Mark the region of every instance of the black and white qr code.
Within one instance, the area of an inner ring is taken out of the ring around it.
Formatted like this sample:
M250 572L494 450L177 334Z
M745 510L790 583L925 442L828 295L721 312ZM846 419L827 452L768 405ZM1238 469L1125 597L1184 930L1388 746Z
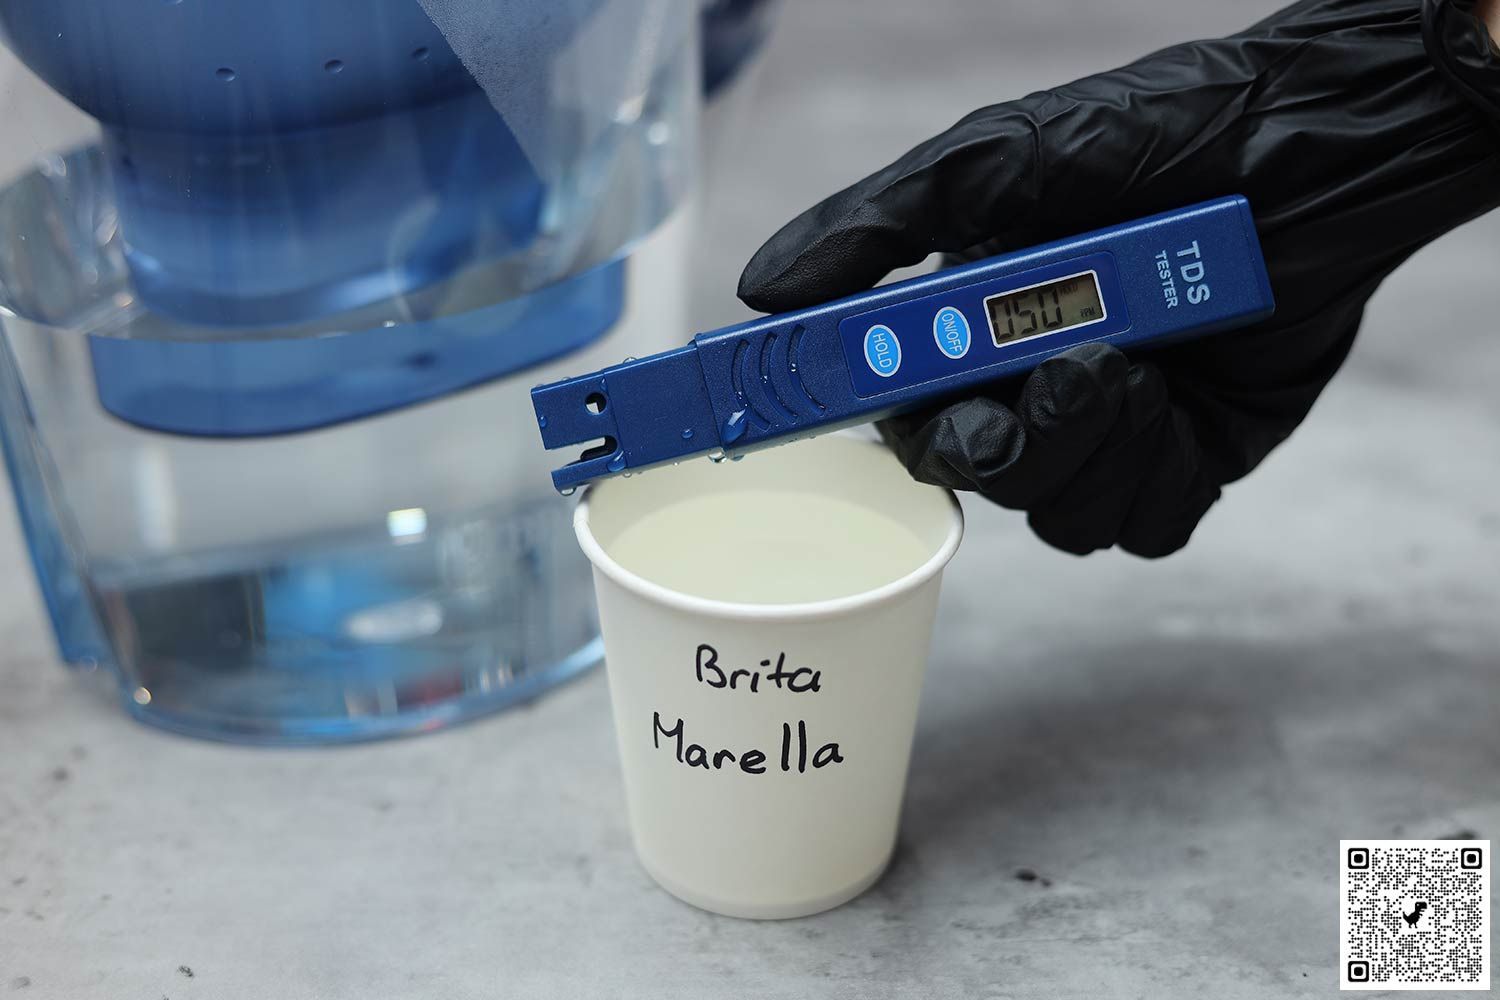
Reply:
M1345 840L1340 842L1340 988L1350 990L1488 990L1490 986L1490 842L1486 840Z

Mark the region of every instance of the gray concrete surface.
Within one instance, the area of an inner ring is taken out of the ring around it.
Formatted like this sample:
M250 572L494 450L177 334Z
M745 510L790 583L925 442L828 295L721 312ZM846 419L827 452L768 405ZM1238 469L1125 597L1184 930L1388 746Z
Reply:
M824 917L758 925L698 913L657 891L631 857L602 676L592 676L530 709L422 739L322 752L259 752L178 739L131 724L88 683L57 668L18 537L4 516L0 630L0 996L34 998L695 997L1321 997L1335 993L1337 839L1500 832L1500 364L1495 281L1500 217L1458 231L1414 260L1379 294L1361 345L1306 427L1255 476L1231 490L1185 554L1153 565L1110 554L1077 561L1039 546L1015 515L969 503L970 535L950 574L917 737L902 841L893 871L866 896ZM776 222L977 105L1118 61L1170 38L1230 30L1271 5L1239 2L1173 3L793 0L709 205L699 311L705 324L737 315L728 296L740 263ZM1051 881L1018 881L1023 866Z

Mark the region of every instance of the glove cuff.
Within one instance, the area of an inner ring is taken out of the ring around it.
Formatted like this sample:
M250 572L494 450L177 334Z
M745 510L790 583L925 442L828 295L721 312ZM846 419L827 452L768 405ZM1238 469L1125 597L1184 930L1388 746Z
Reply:
M1476 0L1424 0L1422 22L1424 43L1427 53L1439 71L1454 89L1473 104L1496 126L1500 128L1500 54L1486 24L1475 14Z

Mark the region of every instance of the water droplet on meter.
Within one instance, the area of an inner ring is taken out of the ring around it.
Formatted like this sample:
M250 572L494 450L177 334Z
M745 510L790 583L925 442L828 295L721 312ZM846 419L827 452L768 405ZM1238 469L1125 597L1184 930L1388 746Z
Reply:
M694 436L694 432L691 428L683 429L681 437L685 440L690 440Z
M743 461L744 455L742 454L736 454L731 457L731 461L736 462Z
M726 456L722 449L716 448L709 452L707 456L710 461L716 464L723 462Z
M726 444L731 444L743 437L747 430L746 411L742 409L734 412L724 421L721 430L721 440Z
M544 416L539 416L538 421L539 427L546 428L548 424L547 418Z
M576 487L570 487L565 487L560 490L560 495L567 497L574 495L576 491Z
M624 451L617 451L610 459L607 464L607 469L611 472L618 473L625 469L626 461Z

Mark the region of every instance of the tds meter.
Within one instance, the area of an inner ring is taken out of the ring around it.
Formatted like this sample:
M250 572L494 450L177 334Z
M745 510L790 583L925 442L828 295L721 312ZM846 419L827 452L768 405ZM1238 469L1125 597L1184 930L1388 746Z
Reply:
M589 445L578 460L552 472L555 486L566 493L591 480L697 455L734 455L910 410L1002 378L1023 374L1051 356L1080 344L1102 341L1122 348L1173 341L1251 324L1272 315L1274 301L1249 205L1244 197L1232 196L877 288L822 305L701 334L685 347L538 388L531 395L546 448Z

